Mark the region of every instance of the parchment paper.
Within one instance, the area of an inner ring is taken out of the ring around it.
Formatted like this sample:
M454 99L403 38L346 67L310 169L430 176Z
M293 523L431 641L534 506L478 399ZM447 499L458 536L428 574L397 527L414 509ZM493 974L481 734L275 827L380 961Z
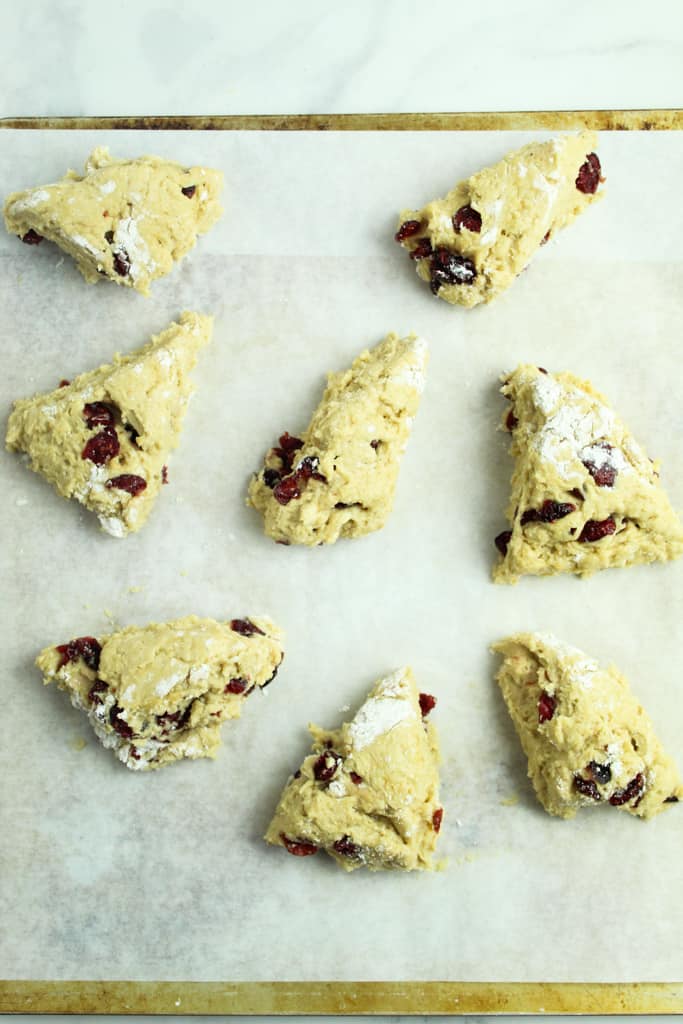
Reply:
M508 294L489 308L463 312L433 298L392 238L397 209L420 205L531 136L517 134L0 133L1 193L54 180L103 142L118 156L152 152L225 170L225 218L169 277L155 284L150 300L104 282L90 288L52 245L30 248L0 234L0 407L5 418L13 401L141 345L185 307L216 314L215 337L196 370L197 389L166 487L144 531L119 542L100 533L93 517L59 498L13 454L0 454L2 510L2 640L0 645L2 728L2 928L0 972L5 978L255 980L679 980L683 909L683 810L673 809L647 824L601 806L569 823L547 817L529 789L525 763L494 682L488 644L516 629L548 629L625 672L671 751L683 762L680 633L683 563L605 572L591 579L526 579L514 588L495 587L489 577L512 469L507 436L496 430L503 403L497 392L499 375L524 360L586 376L605 392L652 456L663 458L663 480L676 507L683 506L683 394L679 358L683 297L683 249L678 201L683 173L683 139L674 133L603 135L599 148L608 181L606 199L545 248ZM191 613L222 618L267 612L287 629L287 658L275 684L248 702L242 719L223 727L224 747L216 762L189 762L154 773L131 774L101 747L62 693L43 688L32 658L48 643ZM431 875L343 873L322 855L301 861L261 841L282 785L308 750L307 721L336 726L380 674L410 662L423 689L438 696L445 814L439 849L448 867ZM428 383L402 468L393 515L382 533L312 551L276 546L262 535L260 518L243 504L248 476L281 431L302 431L322 391L325 371L341 368L391 330L420 332L433 343Z

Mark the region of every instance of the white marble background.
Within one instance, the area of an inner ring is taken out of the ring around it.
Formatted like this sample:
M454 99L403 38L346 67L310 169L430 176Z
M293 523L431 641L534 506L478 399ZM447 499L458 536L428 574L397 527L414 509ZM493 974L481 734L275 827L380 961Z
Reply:
M319 0L263 0L258 4L219 0L165 3L160 0L119 0L115 5L77 0L3 0L0 39L0 116L59 115L294 113L683 107L683 4L678 0L521 0L479 0L475 3L356 0L327 5ZM25 1021L78 1019L28 1016Z

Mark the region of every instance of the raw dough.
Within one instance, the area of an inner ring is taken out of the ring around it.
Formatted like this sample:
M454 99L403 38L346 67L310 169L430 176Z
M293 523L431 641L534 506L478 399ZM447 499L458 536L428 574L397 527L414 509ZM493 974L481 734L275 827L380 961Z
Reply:
M265 459L265 469L254 476L249 488L248 502L263 515L266 534L278 542L311 545L335 542L339 537L359 537L383 527L391 510L400 463L419 404L428 354L426 340L413 336L401 339L392 334L370 351L364 351L346 372L329 374L325 393L309 424L299 439L282 434L279 447L271 449Z
M45 648L35 661L47 684L54 681L69 694L73 706L85 711L98 738L131 770L157 769L181 758L215 757L220 744L220 726L224 720L240 716L243 702L255 687L263 687L274 678L283 656L281 631L267 618L238 619L226 623L190 616L167 623L128 628L100 638L80 637L62 646Z
M199 350L211 340L212 318L186 311L179 319L141 349L125 357L117 355L112 363L80 376L52 392L17 401L9 420L6 441L8 449L28 453L30 468L44 476L64 498L74 498L98 515L102 528L113 537L122 537L143 527L166 476L166 465L170 452L177 447L188 401L193 389L188 375L195 365Z
M528 761L528 773L540 802L549 814L571 819L579 807L608 803L639 817L650 818L683 797L683 785L673 762L660 745L649 717L630 691L627 681L613 666L605 670L579 650L560 642L552 634L517 634L492 647L505 658L497 679Z
M436 701L427 695L419 695L411 668L404 668L377 682L351 722L334 731L308 726L314 740L313 751L286 785L265 838L269 843L285 846L291 854L306 856L322 848L348 872L364 865L372 869L429 869L443 814L438 795L438 744L434 727L424 720Z
M512 403L503 420L512 433L511 452L516 459L507 514L512 529L498 536L496 543L504 557L494 566L494 581L513 584L521 574L548 575L565 572L586 576L599 569L673 559L683 554L683 528L659 482L658 463L652 463L600 394L588 383L568 373L549 374L535 366L522 365L505 381L501 391Z
M450 303L469 307L489 302L508 288L528 264L539 248L603 194L596 191L602 179L599 160L594 151L598 136L593 132L583 132L577 135L568 135L543 143L535 142L511 153L493 167L485 168L459 184L443 199L431 202L420 211L402 210L396 239L408 249L419 276L430 284L433 292Z
M201 167L189 168L152 156L129 160L113 160L105 147L97 147L87 160L83 177L70 170L61 182L11 194L4 204L6 229L31 245L45 238L52 241L73 258L86 281L92 283L103 277L147 295L151 281L164 275L195 245L197 235L206 233L223 213L218 201L224 178L219 171Z

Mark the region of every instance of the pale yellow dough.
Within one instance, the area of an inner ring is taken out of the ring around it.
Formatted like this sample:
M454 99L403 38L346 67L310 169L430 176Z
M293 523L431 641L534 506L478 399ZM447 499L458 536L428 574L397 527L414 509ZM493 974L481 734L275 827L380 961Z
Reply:
M300 446L293 452L291 468L284 465L279 446L270 450L265 459L265 469L252 477L247 502L262 514L266 534L280 543L314 545L333 543L341 537L358 537L383 528L391 510L401 460L419 404L428 356L427 342L414 336L401 339L392 333L372 350L363 352L346 372L329 374L327 387L307 429L299 436ZM295 483L298 494L287 500L277 500L283 488Z
M188 402L193 389L189 376L201 348L211 340L212 318L186 311L179 319L141 349L125 357L117 355L112 363L81 375L57 390L15 402L9 421L6 439L7 449L28 454L30 468L44 476L62 497L75 499L97 514L102 528L113 537L122 537L143 527L164 481L169 454L178 444ZM101 465L83 455L88 445L99 444L94 439L113 429L120 448L117 454ZM140 478L147 486L135 495L117 485L131 475ZM95 407L97 423L88 418L94 403L101 403L107 408ZM100 421L108 412L113 422L110 427Z
M308 726L314 740L313 751L285 787L265 838L271 844L285 846L290 853L301 856L323 849L348 871L364 866L374 869L430 869L443 811L439 803L438 746L435 728L422 717L416 683L411 668L404 668L377 682L351 722L334 731Z
M512 432L511 454L516 458L507 515L512 530L505 555L497 562L492 576L497 583L515 583L522 574L549 575L566 572L584 576L601 569L674 559L683 553L683 527L660 484L658 463L651 461L607 403L589 382L580 380L569 373L549 374L532 365L521 365L506 380L501 390L512 404L504 413L504 423ZM565 506L554 511L549 503Z
M73 259L87 282L93 283L103 277L147 295L152 281L165 275L195 245L197 236L206 233L223 213L218 201L223 182L222 172L204 167L186 167L152 156L129 160L113 160L105 147L98 147L87 159L83 176L71 171L59 182L12 194L5 202L4 213L7 230L28 241L36 235L54 242Z
M643 818L650 818L683 798L683 785L675 765L657 739L651 720L632 694L624 677L613 666L602 670L598 663L574 647L561 643L552 634L516 634L492 647L504 660L497 679L528 761L528 774L541 804L549 814L571 819L582 806L609 805Z
M81 638L89 641L84 657L79 654L77 640L72 658L64 645L44 649L35 661L47 684L54 682L68 693L73 705L86 713L99 741L131 770L153 770L182 758L215 757L220 744L220 727L225 720L239 717L246 697L257 687L262 688L273 679L283 658L281 630L265 617L221 622L189 616L167 623L128 628L100 638Z
M577 135L566 135L547 142L535 142L509 154L494 166L483 169L455 186L445 198L432 201L421 210L402 210L398 227L410 221L420 222L421 228L401 242L410 253L429 242L432 252L442 248L455 255L455 283L450 283L434 272L440 260L432 255L415 259L416 272L426 282L433 282L431 290L450 303L471 307L491 301L507 289L526 267L541 245L570 223L588 206L603 195L600 190L592 194L579 191L575 183L580 169L598 144L595 132L583 132ZM457 231L453 216L464 207L471 207L480 217L480 230L461 225Z

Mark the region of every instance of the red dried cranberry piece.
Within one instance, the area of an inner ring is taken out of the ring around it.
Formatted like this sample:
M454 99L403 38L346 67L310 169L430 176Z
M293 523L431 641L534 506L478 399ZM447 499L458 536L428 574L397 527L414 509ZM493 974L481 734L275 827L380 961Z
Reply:
M508 546L512 536L512 531L508 530L501 533L495 537L494 542L496 546L502 555L505 556L507 552Z
M195 195L196 188L195 184L190 186L182 187L181 191L184 196L191 198Z
M191 713L192 702L183 710L179 710L173 713L169 712L164 713L156 717L157 724L160 725L164 732L175 731L183 727L187 722Z
M573 488L569 493L579 501L583 502L585 499L585 497L581 490L577 488Z
M613 806L621 806L634 800L637 801L635 805L640 801L645 789L645 780L642 773L638 773L627 785L623 790L617 791L609 798L609 803Z
M263 479L265 484L268 488L273 489L281 478L280 472L272 468L266 468L263 472Z
M233 619L230 623L230 628L239 634L245 636L251 636L255 634L264 635L266 634L250 620L246 619Z
M541 724L552 719L556 709L556 699L544 690L541 694L538 701L538 720Z
M579 793L596 801L601 801L601 796L594 781L583 778L580 774L575 774L573 781L574 787Z
M363 782L363 778L359 774L354 771L350 771L350 777L352 781L355 785L359 785Z
M240 678L232 678L224 688L224 693L241 694L244 692L247 686L247 680Z
M322 474L318 472L319 466L319 458L316 456L306 456L301 461L296 471L296 475L301 479L305 480L312 479L316 480L320 482L327 483L327 478Z
M521 518L521 526L529 522L536 522L551 523L565 517L576 510L576 506L570 503L561 503L551 500L546 500L539 510L531 509L524 512Z
M108 244L114 244L114 230L109 230L104 233L104 237Z
M581 542L596 542L608 535L614 534L616 530L616 523L612 517L609 517L602 521L588 520L585 524L578 539Z
M417 220L408 220L400 226L394 237L396 242L401 243L406 239L415 235L422 229L422 222Z
M169 482L168 472L168 468L165 464L162 467L161 477L162 481L162 485L167 485Z
M318 853L318 847L313 844L304 841L292 840L283 833L280 833L280 837L288 852L295 856L309 856Z
M438 808L433 812L432 819L432 823L434 831L438 834L440 832L443 816L443 808Z
M358 859L360 855L360 848L354 843L352 841L348 835L345 835L333 843L333 850L339 855L355 859Z
M114 413L110 406L102 402L95 402L93 403L86 403L83 409L83 414L88 428L92 429L97 426L114 426Z
M90 703L97 704L101 704L103 699L98 695L107 691L108 691L108 684L102 680L96 679L88 694L88 699Z
M663 802L666 803L678 803L679 801L679 797L674 794L665 799Z
M128 434L133 445L138 448L140 447L137 443L140 434L131 424L124 424L124 428Z
M61 658L58 668L62 667L69 662L82 658L86 665L95 671L98 669L100 660L101 650L101 646L97 640L93 637L83 637L72 640L66 644L57 646L56 650L60 654Z
M436 698L429 694L425 693L419 693L419 701L422 717L427 717L436 705Z
M481 231L482 221L480 213L467 204L457 210L452 219L454 229L456 233L460 233L463 227L472 232L478 233Z
M32 245L36 245L41 243L44 237L32 229L29 229L27 233L23 235L21 239L25 244Z
M597 486L606 487L613 487L618 471L616 467L607 463L597 466L592 460L586 460L582 462L595 482ZM601 442L597 446L609 453L613 450L613 446L605 442Z
M66 379L61 379L58 386L61 388L70 385L71 381Z
M424 238L418 240L414 249L409 252L410 259L419 260L430 257L433 253L432 245L428 238Z
M611 781L611 768L609 764L602 764L591 760L587 766L587 768L595 782L601 785L605 785Z
M118 249L113 256L113 266L115 271L118 275L124 277L129 275L131 266L130 259L126 251L122 249Z
M292 500L301 497L301 492L297 475L294 474L279 481L273 489L273 494L276 500L282 505L286 505Z
M119 489L125 491L133 496L137 495L146 489L147 483L142 477L132 474L121 474L106 481L106 487Z
M601 175L601 166L597 154L592 153L587 155L586 160L580 167L575 183L577 189L585 194L594 194L597 190L599 183L604 180Z
M303 441L297 437L288 434L288 432L286 432L279 437L279 445L282 450L288 453L292 453L303 447Z
M135 746L131 746L129 753L130 757L136 760L140 760L141 756L139 752Z
M540 243L541 246L545 245L548 241L550 238L551 233L550 228L543 237Z
M477 276L477 272L473 262L469 259L451 251L444 247L439 247L435 250L431 263L431 278L430 285L435 295L444 284L471 284Z
M123 718L119 717L122 713L122 710L118 704L114 704L111 709L109 715L109 721L112 727L122 738L129 739L133 737L133 731L131 727Z
M318 757L313 766L313 771L315 779L322 782L329 782L335 775L342 761L341 756L334 751L330 749Z
M118 454L120 450L120 445L116 431L113 427L108 426L89 440L82 451L82 458L87 459L98 465L104 465Z
M508 412L505 423L507 430L511 431L518 425L518 420L514 414L514 412L512 409Z

